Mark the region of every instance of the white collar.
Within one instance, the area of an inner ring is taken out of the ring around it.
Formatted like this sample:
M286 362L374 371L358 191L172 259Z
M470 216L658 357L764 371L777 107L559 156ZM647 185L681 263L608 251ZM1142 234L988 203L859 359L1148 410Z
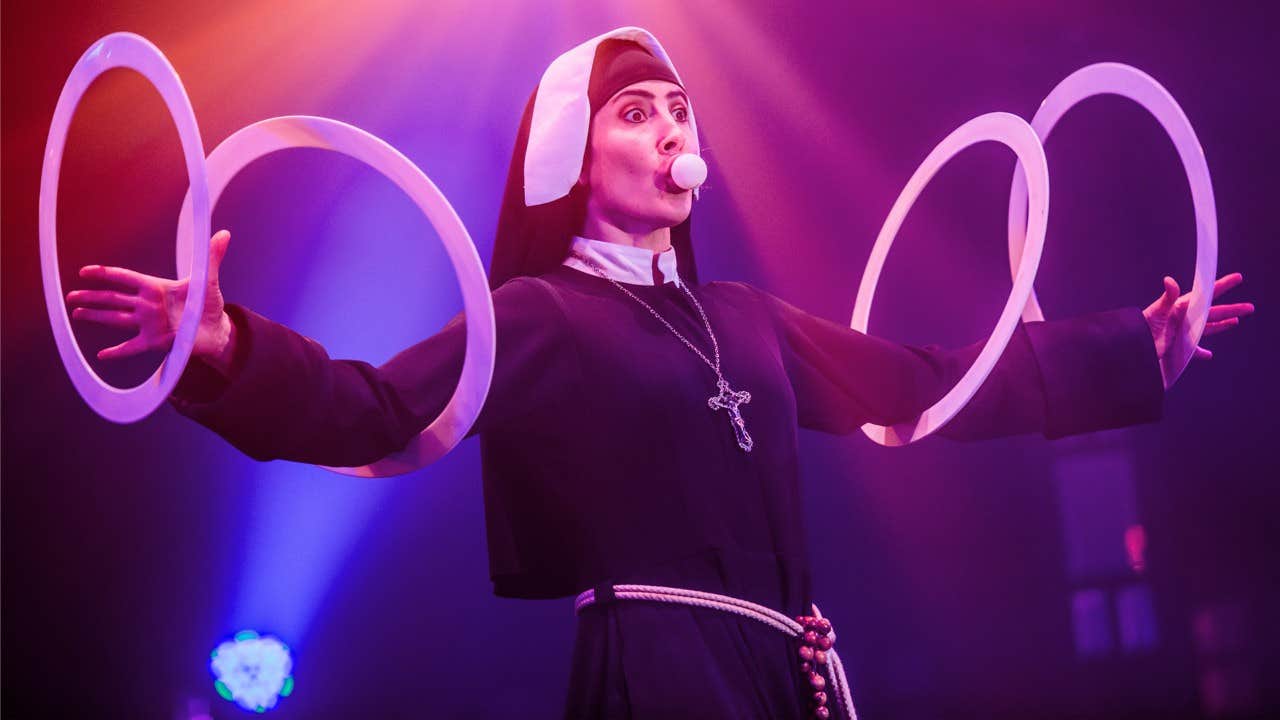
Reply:
M594 275L598 275L591 266L578 259L574 254L579 254L591 259L600 265L608 277L621 283L651 286L674 281L679 288L684 286L678 275L676 255L673 247L656 254L649 249L578 237L574 237L570 254L562 263L570 268Z

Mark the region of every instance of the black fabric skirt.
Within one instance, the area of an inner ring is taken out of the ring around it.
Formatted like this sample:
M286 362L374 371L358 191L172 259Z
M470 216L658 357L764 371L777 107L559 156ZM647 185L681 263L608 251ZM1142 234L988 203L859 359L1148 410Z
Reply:
M788 720L812 717L812 689L800 670L799 641L762 622L722 610L669 603L624 599L585 607L579 614L564 718L571 719L650 720L679 718ZM809 615L808 578L802 561L795 561L775 554L713 549L661 566L609 580L615 584L632 583L670 586L729 595L773 608L790 616ZM830 669L824 669L830 717L845 720L831 686Z

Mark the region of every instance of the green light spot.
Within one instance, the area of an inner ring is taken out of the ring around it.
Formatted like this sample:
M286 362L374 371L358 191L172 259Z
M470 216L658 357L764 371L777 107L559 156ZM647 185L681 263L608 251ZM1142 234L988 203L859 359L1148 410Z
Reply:
M220 680L215 682L215 688L220 696L229 701L233 699L232 693L226 685Z
M260 713L264 713L266 709L264 706L260 705L255 708L255 712Z
M244 630L235 634L233 638L237 641L240 641L252 639L256 639L259 637L258 633L252 630Z
M218 653L216 649L211 652L210 659L214 659L217 657Z

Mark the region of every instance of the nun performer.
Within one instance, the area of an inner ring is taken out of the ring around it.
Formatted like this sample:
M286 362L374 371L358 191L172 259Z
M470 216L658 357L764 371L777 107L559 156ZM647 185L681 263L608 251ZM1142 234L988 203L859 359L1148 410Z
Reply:
M730 596L797 618L813 614L798 481L797 427L846 435L868 422L887 425L910 419L939 398L966 370L983 343L952 351L899 345L811 315L743 282L698 282L690 234L691 192L674 185L669 174L674 157L700 150L689 95L665 52L649 32L626 27L590 40L552 62L525 110L511 163L491 270L498 342L492 389L472 432L480 437L490 573L497 596L516 598L581 597L566 718L785 718L846 716L830 663L819 663L823 643L797 639L757 620L719 609L617 597L614 584L647 584ZM179 412L209 427L251 457L349 467L368 464L404 447L443 409L459 378L466 332L462 316L381 366L330 358L320 345L239 305L223 304L216 273L230 238L224 230L213 238L208 308L192 360L171 400ZM1160 357L1179 323L1176 287L1144 312L1132 307L1065 320L1022 324L982 389L941 433L961 440L1037 432L1051 438L1158 420L1164 395ZM163 347L178 316L156 302L123 301L120 293L73 291L76 317L107 322L111 298L125 307L140 335L99 357L118 357ZM186 292L182 283L96 265L82 274L132 285L138 299ZM1234 325L1222 309L1210 332ZM824 642L825 621L805 620Z

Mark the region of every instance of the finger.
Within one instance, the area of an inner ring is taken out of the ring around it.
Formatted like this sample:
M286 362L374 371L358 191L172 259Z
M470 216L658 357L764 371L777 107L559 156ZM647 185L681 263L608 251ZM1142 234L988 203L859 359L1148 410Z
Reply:
M108 310L88 308L75 308L71 314L74 319L81 320L119 327L138 327L138 320L131 312L115 310Z
M1193 354L1193 359L1211 359L1213 356L1212 352L1202 347L1197 347Z
M167 280L151 276L125 268L110 266L90 265L81 268L79 275L84 278L113 282L137 289L149 287Z
M1247 315L1253 313L1256 307L1251 303L1238 303L1226 305L1215 305L1210 308L1207 319L1210 321L1214 321Z
M1216 322L1210 322L1206 324L1203 334L1203 336L1210 336L1232 328L1239 324L1239 319L1234 317Z
M95 306L118 309L132 309L138 304L139 300L138 296L130 294L112 291L92 290L76 290L67 294L67 303L72 306Z
M103 349L97 353L97 357L104 360L111 359L117 359L139 354L150 349L141 335L138 335L132 338L112 347Z
M1163 280L1164 293L1158 301L1157 301L1162 308L1167 308L1176 302L1180 294L1180 290L1176 280L1169 276L1165 276Z
M230 234L229 230L221 230L212 237L210 241L210 260L209 277L215 280L218 278L219 270L226 253L229 246Z
M1170 323L1177 326L1184 322L1189 309L1189 296L1184 296L1177 299L1172 305L1169 310L1168 318Z
M1238 272L1229 274L1220 278L1215 282L1213 295L1214 299L1234 288L1243 282L1243 274Z

